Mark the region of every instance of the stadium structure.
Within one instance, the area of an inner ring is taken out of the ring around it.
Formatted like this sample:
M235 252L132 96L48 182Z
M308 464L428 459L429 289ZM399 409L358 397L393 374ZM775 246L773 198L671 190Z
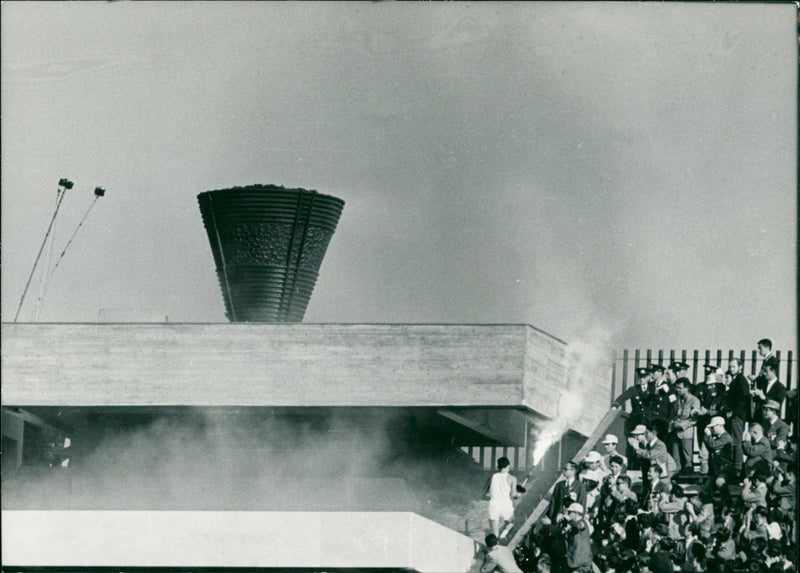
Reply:
M4 571L377 571L464 572L476 569L488 523L483 488L499 455L509 457L518 479L529 478L508 539L514 545L541 510L561 462L586 452L617 418L611 404L610 365L598 364L581 372L580 391L586 407L533 465L543 425L563 415L565 390L572 383L567 343L527 324L308 324L301 321L344 204L341 200L311 191L263 185L200 193L198 201L211 246L229 323L109 322L71 324L2 323L2 546Z

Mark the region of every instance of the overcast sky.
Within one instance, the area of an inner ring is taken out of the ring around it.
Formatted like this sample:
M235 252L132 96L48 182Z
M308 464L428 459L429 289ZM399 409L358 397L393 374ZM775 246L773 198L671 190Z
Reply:
M261 3L5 2L2 6L2 318L11 322L55 206L57 182L63 176L74 181L57 218L54 261L90 205L95 185L106 188L50 280L39 320L94 322L100 309L137 309L168 314L170 322L225 322L224 306L195 196L204 190L260 183L307 188L342 198L346 204L306 314L305 322L367 322L528 323L568 341L598 327L610 331L616 348L749 348L766 335L785 351L796 347L797 38L795 4L531 3ZM34 279L19 321L32 318L39 286Z

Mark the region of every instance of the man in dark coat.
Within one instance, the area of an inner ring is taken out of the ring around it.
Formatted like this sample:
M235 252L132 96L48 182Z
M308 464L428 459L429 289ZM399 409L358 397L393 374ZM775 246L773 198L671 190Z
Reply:
M631 412L625 421L625 433L628 434L636 426L640 424L646 424L649 408L650 392L649 394L650 372L648 368L637 368L637 380L636 384L625 391L613 402L616 407L623 408L626 402L630 401Z
M779 416L780 405L775 400L769 400L764 403L762 407L764 414L764 423L763 421L764 434L770 442L772 448L776 450L780 448L781 444L785 445L789 438L789 427Z
M713 417L709 423L704 433L704 442L709 454L708 464L709 468L709 478L704 489L709 492L715 489L719 490L725 505L731 505L729 486L736 479L733 458L733 445L731 437L725 430L723 417Z
M559 518L564 516L565 508L574 503L578 503L585 507L587 495L584 484L578 479L578 469L575 463L567 462L562 471L562 479L556 483L546 516L550 522L555 523Z
M566 571L571 572L588 573L592 572L593 555L591 545L591 535L589 525L584 516L584 509L581 503L574 503L566 508L567 519L561 533L564 543L564 548L566 560Z
M743 452L742 439L745 423L751 418L751 401L749 381L744 374L740 359L732 358L729 364L729 370L732 380L727 392L724 408L725 415L727 419L729 431L733 442L734 454L734 467L737 473L741 472L743 465Z
M643 478L646 476L651 464L655 464L660 466L665 470L661 477L665 483L669 486L671 478L677 470L677 464L668 451L666 444L658 438L655 431L644 426L640 425L632 431L628 440L633 449L635 454L639 459Z
M768 400L773 400L781 407L786 396L786 387L777 379L777 367L775 363L765 363L762 368L763 378L759 377L756 382L756 387L752 392L754 407L753 422L763 423L764 420L762 408L764 403Z
M630 413L624 422L624 429L625 435L629 435L634 428L639 425L646 425L649 415L651 395L649 390L650 374L650 369L642 367L636 370L637 376L637 384L629 388L618 397L614 402L615 407L623 408L626 402L630 400ZM629 445L626 451L626 456L633 465L628 464L630 469L637 469L636 459L631 460L633 452Z
M677 396L673 388L669 385L662 366L656 364L651 366L651 370L653 378L653 384L647 425L655 430L660 440L667 442L669 430L668 431L669 421L675 417L677 402Z

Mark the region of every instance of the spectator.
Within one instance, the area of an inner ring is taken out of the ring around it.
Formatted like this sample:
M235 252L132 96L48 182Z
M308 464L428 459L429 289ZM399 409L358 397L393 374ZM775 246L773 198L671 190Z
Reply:
M490 532L485 538L486 549L483 563L480 569L481 573L490 573L494 571L501 573L523 573L517 564L512 552L508 547L499 545L499 541L496 534Z
M706 492L700 492L700 494L692 498L686 507L692 517L692 521L698 525L701 537L710 538L715 520L715 515L713 501L713 497Z
M646 424L649 413L651 395L649 391L649 384L651 376L648 368L636 368L637 380L636 384L621 394L614 402L614 406L622 409L629 400L631 410L627 418L625 419L624 428L625 435L630 435L633 429L638 425ZM627 455L630 458L632 454L629 448Z
M704 373L702 379L693 387L692 392L702 403L707 393L707 386L706 382L711 374L717 374L719 370L719 367L709 364L703 364Z
M760 377L756 382L756 386L751 393L753 397L754 410L753 421L755 422L762 423L764 419L763 406L769 400L773 400L779 405L777 409L779 412L786 395L786 387L777 379L777 363L765 362L762 368L763 377Z
M731 561L735 559L736 551L736 545L732 537L731 530L721 526L716 532L714 536L714 544L712 547L712 554L723 562Z
M786 410L784 418L786 423L792 428L792 433L791 437L796 443L798 439L798 412L800 409L798 406L797 393L797 387L787 391L786 396Z
M779 362L772 349L772 343L770 339L765 338L758 341L757 346L758 354L763 358L761 370L759 376L764 376L764 369L767 365L771 365L775 366L775 371L777 372Z
M767 542L769 537L769 533L767 525L767 519L768 513L766 507L762 506L757 506L750 511L746 512L741 530L741 537L752 541L753 539L760 538Z
M586 501L585 506L587 515L592 513L598 497L600 493L600 486L606 474L600 467L602 457L597 451L590 451L583 461L583 468L580 473L579 478L583 483L586 491Z
M715 371L706 376L705 390L701 399L700 398L701 406L698 411L697 430L699 435L703 435L705 429L712 418L721 415L725 405L726 399L722 374Z
M668 499L668 495L671 487L661 479L664 474L663 468L658 464L652 463L648 469L646 481L644 480L641 504L642 508L654 514L659 512L659 504Z
M760 460L764 460L771 465L773 458L773 453L771 445L768 439L764 435L762 426L757 423L753 423L750 427L749 431L745 431L743 435L743 442L742 444L743 450L747 457L744 467L745 473L751 471Z
M592 567L593 557L591 545L591 527L584 517L584 507L578 503L572 503L566 510L567 519L563 526L561 534L564 541L567 571L585 573L592 573Z
M780 541L783 536L783 532L782 525L784 521L783 514L779 509L775 508L776 509L769 510L767 518L767 528L769 536L769 540L775 540Z
M607 476L603 485L599 504L597 521L598 535L602 537L613 522L623 523L627 515L626 504L631 501L634 505L633 515L638 507L638 497L631 489L631 478L627 475L622 474L615 479Z
M617 451L618 439L616 435L611 434L607 434L601 443L604 449L603 460L602 458L601 467L607 471L610 471L610 461L613 456L619 456L622 461L622 474L627 471L628 462L627 457Z
M603 478L599 491L598 511L600 515L608 517L611 506L610 499L613 492L616 491L618 479L624 476L622 472L622 458L619 456L612 456L610 463L611 469ZM630 477L627 482L630 483Z
M576 464L572 462L568 462L562 469L562 479L556 483L546 516L549 523L557 523L563 516L564 509L573 503L579 503L582 507L586 502L586 491L584 486L581 481L577 478L577 468Z
M741 495L742 502L746 508L751 509L758 507L763 507L766 511L767 503L767 486L765 482L765 476L759 472L754 472L751 476L744 477Z
M763 413L763 430L773 449L778 449L778 442L786 443L789 435L789 429L787 424L779 418L780 404L774 400L768 400L762 405Z
M624 527L618 523L613 523L609 529L608 537L601 540L601 547L598 553L595 557L595 561L600 567L601 572L616 568L625 549L624 542L626 538Z
M670 491L661 496L658 505L657 512L669 515L673 515L682 511L687 507L688 499L681 484L673 484Z
M631 499L627 499L624 504L624 509L625 515L623 525L626 535L625 546L635 551L639 549L641 542L639 515L640 510L638 502Z
M676 548L673 540L668 537L665 537L658 540L651 552L649 568L653 573L671 573L674 569L673 565L675 557Z
M724 504L730 504L730 494L728 486L733 477L733 449L731 436L725 431L724 420L720 417L713 417L705 430L704 443L709 454L709 478L704 489L708 491L716 490L720 492Z
M701 408L700 400L689 392L690 382L688 378L678 378L675 384L675 388L678 398L674 415L669 424L669 433L672 456L677 465L677 472L691 472L693 463L694 437L696 418Z
M796 505L796 492L797 488L795 470L790 467L783 471L779 471L769 485L773 505L785 512L789 513L794 516Z
M724 410L728 421L729 432L733 441L734 449L734 468L737 473L742 471L743 463L742 436L745 424L751 418L751 402L749 382L743 372L741 361L737 358L732 358L729 364L729 370L732 380L727 392Z
M667 371L668 377L668 381L672 386L676 382L678 378L684 377L689 378L689 364L684 362L672 362L669 366Z
M666 441L668 437L668 429L669 421L674 417L677 401L677 397L672 388L667 382L664 372L663 366L655 364L650 367L653 378L653 385L648 420L648 424L656 433L661 441Z
M682 572L704 572L707 570L706 557L706 549L705 545L699 542L695 542L690 547L687 555L688 559L687 563L681 568Z
M633 468L640 462L644 470L642 488L639 498L631 490L631 478L625 474L616 453L618 441L612 434L604 438L601 465L611 471L601 480L596 514L584 510L583 521L595 545L595 563L601 572L669 572L678 570L729 573L740 571L777 571L784 573L796 569L793 560L786 557L796 551L796 479L797 449L789 434L789 428L779 416L780 405L776 400L762 402L764 424L752 423L745 433L749 403L749 383L742 373L740 360L731 359L729 393L719 381L719 368L710 366L704 393L707 431L699 435L706 453L707 480L696 496L686 495L681 483L669 484L662 466L670 464L669 451L652 427L639 423L626 432ZM670 429L669 448L681 463L692 460L682 451L679 433L685 420L691 420L689 385L678 379L685 377L667 373L677 397ZM555 571L575 571L566 564L568 523L563 520L552 528L552 537L558 544L551 553ZM579 475L591 489L595 480L590 479L598 453L591 453L583 462L587 468ZM669 383L654 369L654 386L661 387ZM744 439L737 449L733 435L738 429ZM657 401L659 395L651 388L651 398ZM676 364L671 364L671 372L679 372ZM769 378L771 366L763 368ZM677 469L673 458L671 470Z
M640 465L643 475L646 475L650 465L655 464L660 465L665 471L662 479L668 484L671 477L677 469L676 463L667 450L666 444L659 439L655 431L641 425L634 428L629 439L629 443L632 447L636 456L640 461Z

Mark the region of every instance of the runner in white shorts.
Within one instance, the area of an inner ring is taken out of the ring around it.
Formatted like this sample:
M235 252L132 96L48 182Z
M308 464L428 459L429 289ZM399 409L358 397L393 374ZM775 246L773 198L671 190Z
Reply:
M488 486L489 504L488 509L491 532L498 536L501 528L500 521L507 522L513 521L514 515L513 499L519 496L516 490L517 478L510 474L510 461L505 457L500 457L497 463L499 471L493 474Z

